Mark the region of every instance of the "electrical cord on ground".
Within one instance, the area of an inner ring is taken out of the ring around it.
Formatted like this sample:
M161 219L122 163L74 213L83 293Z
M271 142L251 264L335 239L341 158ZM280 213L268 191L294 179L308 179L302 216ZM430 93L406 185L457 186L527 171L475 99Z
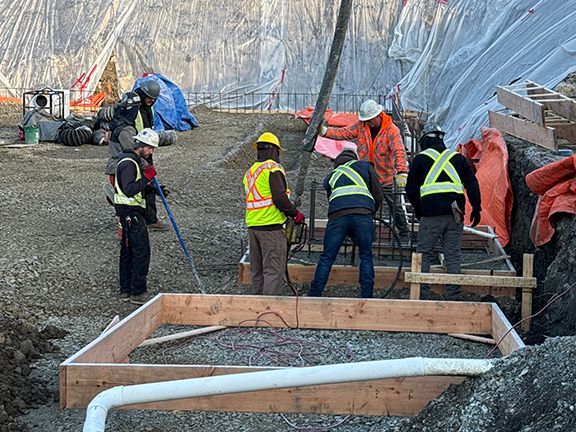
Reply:
M576 287L576 282L575 282L562 292L558 294L554 294L546 304L537 312L529 316L522 319L515 324L511 326L511 328L506 332L504 334L496 343L494 347L489 351L485 358L489 358L494 351L499 347L499 345L512 330L523 322L527 320L535 317L539 315L548 308L548 307L575 287Z
M378 217L374 217L374 220L376 220L387 227L393 235L393 238L398 247L399 251L400 259L395 277L387 291L381 296L382 299L387 298L395 287L397 283L400 278L403 267L403 261L404 261L402 245L401 244L401 240L399 236L395 231L390 224L383 219Z

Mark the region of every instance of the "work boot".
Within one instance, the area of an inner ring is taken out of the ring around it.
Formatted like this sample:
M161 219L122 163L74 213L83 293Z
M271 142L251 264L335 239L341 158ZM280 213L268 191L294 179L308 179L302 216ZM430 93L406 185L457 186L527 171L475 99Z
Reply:
M147 225L148 229L152 231L167 231L168 229L168 227L163 223L159 220L155 222Z
M150 294L146 291L142 293L142 294L130 296L130 303L138 305L142 305L146 303L150 297Z
M119 299L124 302L129 301L131 296L129 292L120 292Z

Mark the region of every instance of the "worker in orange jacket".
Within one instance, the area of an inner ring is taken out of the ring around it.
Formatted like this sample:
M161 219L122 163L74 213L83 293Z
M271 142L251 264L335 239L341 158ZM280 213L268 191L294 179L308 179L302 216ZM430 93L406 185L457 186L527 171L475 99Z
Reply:
M368 98L361 106L358 117L359 121L349 127L337 128L322 125L319 132L328 139L354 141L357 145L357 149L360 160L368 160L373 164L377 177L383 187L384 197L394 216L395 225L401 237L407 239L409 234L409 230L405 214L400 204L398 195L393 193L394 182L397 188L405 188L408 170L406 151L401 136L399 128L392 122L392 118L383 112L383 106Z

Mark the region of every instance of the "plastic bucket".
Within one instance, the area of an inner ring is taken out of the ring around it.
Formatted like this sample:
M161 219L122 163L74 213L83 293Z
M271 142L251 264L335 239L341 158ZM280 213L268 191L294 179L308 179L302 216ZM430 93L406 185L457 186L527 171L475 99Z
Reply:
M25 144L38 144L39 140L39 128L36 126L31 126L27 127L24 127L24 136Z

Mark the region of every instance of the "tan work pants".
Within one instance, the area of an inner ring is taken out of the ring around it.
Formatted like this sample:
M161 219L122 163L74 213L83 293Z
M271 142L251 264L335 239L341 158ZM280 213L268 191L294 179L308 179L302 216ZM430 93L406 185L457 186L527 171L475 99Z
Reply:
M283 229L270 231L260 231L248 228L249 240L249 249L252 284L254 290L254 294L273 295L278 295L281 286L284 279L286 270L287 248L287 244Z

